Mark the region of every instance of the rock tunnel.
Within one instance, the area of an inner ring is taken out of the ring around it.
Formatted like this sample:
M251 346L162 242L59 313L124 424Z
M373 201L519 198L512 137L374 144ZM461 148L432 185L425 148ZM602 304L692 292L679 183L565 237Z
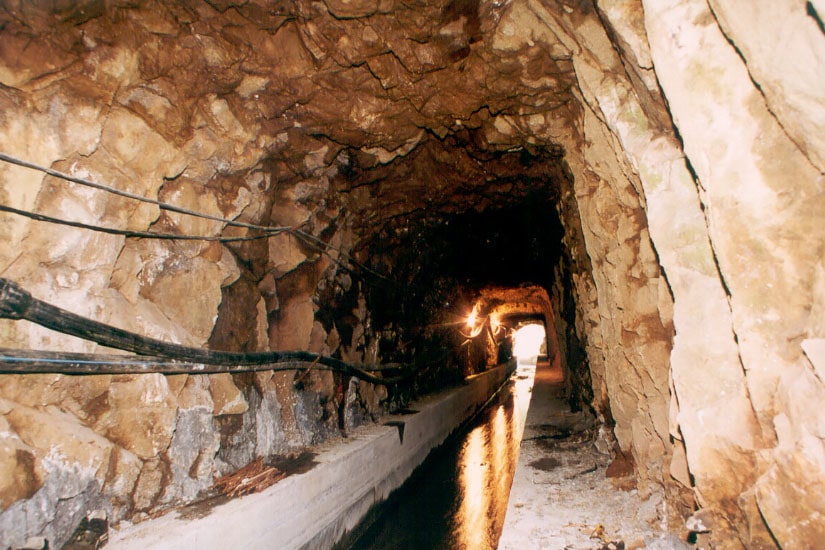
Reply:
M217 479L263 457L293 453L404 406L405 399L456 383L496 361L485 344L465 346L454 327L474 309L485 319L541 319L556 336L570 404L592 412L616 451L631 456L639 494L661 496L661 521L678 534L699 523L719 548L814 548L825 538L825 100L825 4L820 0L754 4L737 0L443 0L428 2L381 0L268 1L264 0L18 2L0 1L0 275L45 302L102 323L182 346L239 352L300 350L363 365L403 365L414 381L399 389L324 370L199 374L0 374L0 529L5 547L42 533L59 545L87 509L105 508L112 523L140 520L191 500ZM0 348L66 353L113 353L104 347L19 319L0 319Z

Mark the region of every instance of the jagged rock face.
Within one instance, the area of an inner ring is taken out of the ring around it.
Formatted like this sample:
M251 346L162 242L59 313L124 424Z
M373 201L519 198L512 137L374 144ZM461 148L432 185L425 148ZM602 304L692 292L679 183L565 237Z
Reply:
M634 460L641 492L666 497L673 529L697 506L715 541L725 546L815 547L821 538L825 471L821 406L825 398L825 268L822 261L825 152L821 68L825 55L822 2L755 7L736 0L641 0L480 2L461 0L416 6L381 0L276 3L265 2L4 4L0 9L0 149L7 154L216 217L300 229L263 240L228 243L139 239L50 225L2 214L0 275L18 281L36 296L78 313L156 338L191 345L234 350L307 349L361 363L427 351L407 338L418 324L439 318L436 308L501 281L499 272L445 256L443 276L418 277L412 267L421 251L457 250L458 237L432 227L448 219L473 229L538 199L559 223L546 226L560 244L530 277L551 295L561 357L575 383L590 383L591 406ZM115 520L188 500L222 474L253 459L310 444L386 408L387 391L327 373L313 373L296 386L292 373L260 373L253 376L4 376L0 388L3 434L0 446L1 530L22 539L45 530L57 542L69 528L35 512L63 504L64 517L73 520L87 507L108 506ZM0 204L124 230L241 237L252 233L219 221L193 218L2 163ZM95 346L22 322L1 321L0 344L5 347L91 351ZM353 260L428 297L414 324L380 302L380 277L354 266ZM487 234L492 242L525 237L505 229ZM442 248L427 245L427 238L455 239ZM85 445L66 444L61 434L72 434Z
M673 374L679 404L704 403L738 419L736 431L712 429L696 421L680 421L682 434L693 430L709 440L701 456L686 440L687 462L695 476L706 478L709 490L741 491L740 509L751 524L757 507L777 541L788 547L816 545L823 532L821 524L823 479L821 445L813 443L822 432L821 416L804 411L822 401L825 389L813 370L821 357L803 355L804 342L822 338L821 283L824 265L821 253L825 229L817 220L823 206L822 144L819 137L799 138L813 127L821 135L823 97L812 98L802 90L815 85L814 73L802 73L761 54L752 39L742 37L742 22L732 18L737 2L713 2L713 11L695 2L658 6L647 11L649 37L660 80L670 102L688 156L701 183L699 196L704 206L709 237L728 300L726 340L733 334L729 374L723 383L725 403L687 376ZM825 42L820 19L810 3L807 11L786 6L788 18L767 11L745 17L767 36L777 36L781 27L795 29L772 47L797 52L799 40L809 42L802 56L821 56ZM680 28L683 38L702 48L674 49L668 29ZM676 90L691 82L691 98ZM811 113L804 123L799 120L799 109ZM805 501L805 513L795 506ZM755 465L743 471L742 462ZM729 42L742 46L737 52ZM800 524L819 526L800 529Z

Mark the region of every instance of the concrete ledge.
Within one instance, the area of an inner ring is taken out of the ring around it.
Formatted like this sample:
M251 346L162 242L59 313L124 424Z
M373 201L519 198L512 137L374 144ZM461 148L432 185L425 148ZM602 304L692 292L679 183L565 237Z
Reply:
M207 549L280 548L329 548L357 524L374 504L383 500L406 480L417 466L465 420L480 408L509 377L511 369L499 367L468 379L466 385L412 403L415 414L384 417L382 421L403 423L403 441L396 426L376 425L364 426L354 431L347 440L316 449L316 465L309 471L288 477L262 492L238 498L217 506L203 517L184 518L185 510L173 511L161 517L134 525L120 527L110 534L109 548L126 549L171 549L190 548Z

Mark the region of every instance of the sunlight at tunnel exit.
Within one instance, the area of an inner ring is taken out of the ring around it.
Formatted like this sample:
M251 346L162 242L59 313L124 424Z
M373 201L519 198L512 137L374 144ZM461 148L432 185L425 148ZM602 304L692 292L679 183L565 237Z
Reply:
M514 340L513 354L520 363L535 360L540 353L545 340L545 330L543 326L539 324L530 324L518 329L513 336Z

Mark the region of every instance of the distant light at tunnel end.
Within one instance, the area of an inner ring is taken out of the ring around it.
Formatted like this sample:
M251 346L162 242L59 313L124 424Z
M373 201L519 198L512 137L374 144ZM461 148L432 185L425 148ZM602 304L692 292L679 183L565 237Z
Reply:
M539 324L530 324L520 328L514 333L513 354L520 362L525 359L529 358L536 357L540 354L541 347L545 340L545 330L543 326Z

